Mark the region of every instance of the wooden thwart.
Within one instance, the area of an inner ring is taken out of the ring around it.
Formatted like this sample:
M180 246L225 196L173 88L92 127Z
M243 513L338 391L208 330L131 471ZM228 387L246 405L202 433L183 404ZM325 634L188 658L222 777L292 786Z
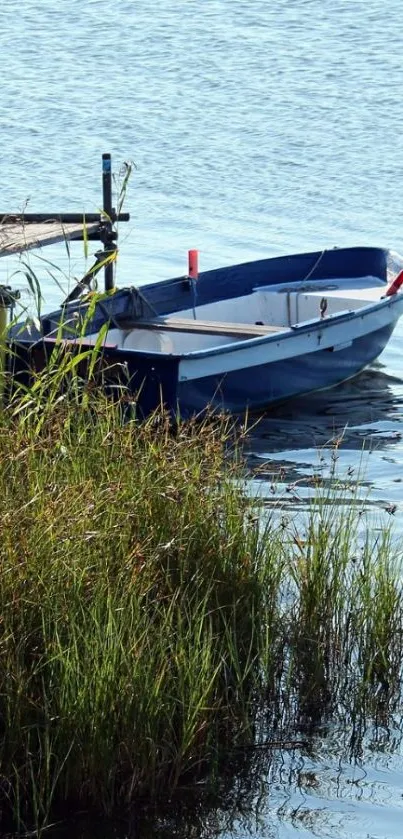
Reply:
M239 338L249 338L263 336L274 333L286 331L287 327L244 323L236 323L216 321L196 320L188 318L161 317L147 320L127 320L119 322L120 329L143 329L198 333L203 334L212 334L233 336Z

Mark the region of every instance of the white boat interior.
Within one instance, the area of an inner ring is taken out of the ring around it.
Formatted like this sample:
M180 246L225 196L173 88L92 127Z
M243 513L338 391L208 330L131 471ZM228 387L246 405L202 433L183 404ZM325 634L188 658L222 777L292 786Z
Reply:
M385 295L385 284L378 277L366 276L361 278L326 280L260 287L247 295L198 306L196 289L195 309L186 309L164 317L122 323L109 329L107 339L107 346L131 351L159 352L165 354L184 354L264 336L281 334L310 321L326 318L341 312L351 312L379 302ZM86 336L86 343L95 344L97 334Z

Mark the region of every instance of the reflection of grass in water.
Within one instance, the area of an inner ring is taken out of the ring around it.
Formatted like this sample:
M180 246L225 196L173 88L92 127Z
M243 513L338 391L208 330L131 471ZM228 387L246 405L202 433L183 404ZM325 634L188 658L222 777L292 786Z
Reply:
M360 545L357 519L352 504L342 519L323 491L319 490L304 533L285 521L263 521L241 488L237 459L227 457L231 431L224 423L181 424L174 430L160 414L145 423L121 422L121 408L79 381L68 355L51 380L38 378L33 389L1 415L0 456L1 541L0 546L0 715L1 795L3 809L20 829L27 823L42 826L66 805L104 813L127 812L134 806L167 801L179 790L200 783L218 787L228 756L236 751L252 760L256 738L270 736L273 750L281 748L285 738L291 746L329 719L388 718L400 703L402 593L387 531ZM60 389L61 369L70 383L64 394Z
M344 454L345 438L344 434L327 441L324 447L316 449L311 461L302 461L297 464L289 460L270 457L257 464L254 458L249 458L248 462L250 473L254 480L261 482L260 497L265 499L266 506L272 510L307 511L320 492L322 503L341 508L355 506L361 515L364 510L379 509L380 503L379 499L371 499L370 492L374 483L366 478L368 459L371 449L363 445L353 464L348 464L343 468L339 468L340 446ZM392 511L385 501L383 507L388 512L395 512L395 507Z

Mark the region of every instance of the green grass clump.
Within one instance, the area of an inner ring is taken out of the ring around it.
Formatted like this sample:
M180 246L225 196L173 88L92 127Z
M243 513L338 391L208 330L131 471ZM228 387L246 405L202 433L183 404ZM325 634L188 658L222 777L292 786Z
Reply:
M313 503L304 539L294 536L289 556L289 608L290 632L288 681L294 686L296 702L296 718L302 727L312 728L326 718L332 717L349 724L357 715L377 718L380 711L391 714L401 703L403 636L403 584L401 558L392 542L390 529L386 527L378 533L369 532L354 505L341 513L338 506L320 497Z
M316 502L306 532L301 536L272 516L264 523L258 507L244 492L244 471L233 447L233 430L224 419L173 425L161 412L145 422L122 421L122 405L110 402L96 389L76 385L64 393L37 385L0 414L0 800L4 823L19 828L44 826L67 806L103 813L128 812L136 805L168 800L180 787L217 774L221 760L236 748L252 745L263 730L266 740L283 726L290 738L308 721L319 724L326 714L354 713L359 702L372 714L380 694L395 709L400 698L402 647L402 588L388 539L361 542L353 512L341 529L335 508Z
M121 412L98 393L81 403L71 397L37 409L29 398L13 412L3 412L0 433L0 754L2 779L0 794L21 820L47 821L52 807L71 801L108 812L137 800L170 795L183 777L199 778L224 742L241 740L250 726L248 706L258 667L257 615L262 608L260 540L256 527L246 524L246 502L233 480L234 470L225 454L226 430L223 424L185 425L173 431L167 418L157 416L142 424L121 422Z

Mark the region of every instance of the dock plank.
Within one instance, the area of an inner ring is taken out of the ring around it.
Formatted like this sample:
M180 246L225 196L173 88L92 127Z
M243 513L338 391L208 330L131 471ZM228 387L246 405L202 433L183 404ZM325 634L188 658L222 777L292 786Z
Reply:
M30 249L71 240L83 238L84 223L63 223L59 220L49 217L49 221L37 222L25 222L24 217L18 218L11 216L9 222L7 218L0 223L0 257L23 252ZM99 222L85 224L87 237L99 231Z

